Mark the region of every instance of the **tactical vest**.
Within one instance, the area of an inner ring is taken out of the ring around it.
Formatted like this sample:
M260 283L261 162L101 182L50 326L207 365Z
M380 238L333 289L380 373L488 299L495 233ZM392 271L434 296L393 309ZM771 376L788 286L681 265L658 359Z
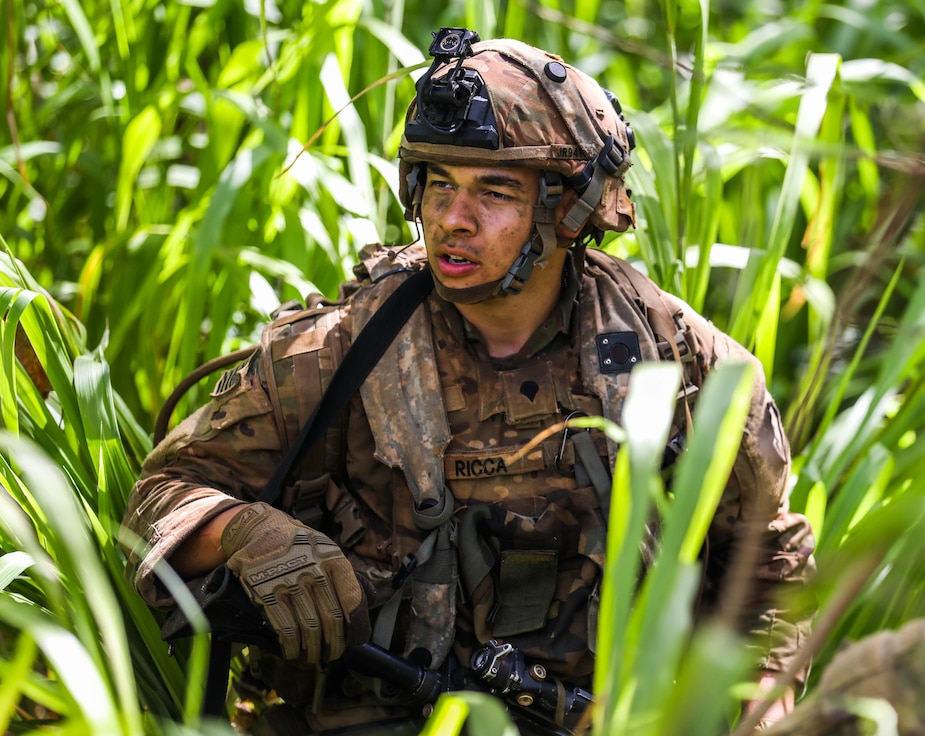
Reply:
M575 435L560 430L526 453L518 453L538 432L560 423L573 412L604 416L619 422L633 364L672 358L684 365L684 382L672 437L680 435L702 380L703 364L699 342L685 326L678 307L627 264L590 250L568 340L515 367L495 366L491 360L477 360L454 335L437 301L417 310L363 384L360 393L377 463L402 479L394 495L390 570L377 569L362 541L376 521L370 510L351 501L350 479L337 476L345 442L343 426L336 426L302 466L305 479L289 489L286 503L297 516L324 504L337 521L335 536L361 572L378 584L381 611L376 631L391 645L397 604L410 597L410 624L401 631L405 653L424 647L438 665L453 643L461 658L479 642L500 637L546 663L551 672L574 679L589 677L593 667L597 591L604 562L608 481L590 482L588 446L602 468L612 468L618 448L601 434L580 435L586 451L581 462ZM270 395L277 407L283 435L291 437L319 396L346 348L337 334L340 315L327 307L275 322L267 332L265 355L272 357ZM347 302L355 335L404 278L395 268L422 268L423 249L406 250L397 264L379 248L368 255L360 272L373 284L355 291Z

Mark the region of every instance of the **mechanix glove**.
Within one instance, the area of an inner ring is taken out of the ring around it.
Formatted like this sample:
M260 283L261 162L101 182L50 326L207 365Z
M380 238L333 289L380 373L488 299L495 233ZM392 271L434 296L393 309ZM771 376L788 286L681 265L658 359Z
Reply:
M261 608L268 622L277 634L285 657L289 660L304 657L310 664L338 659L344 653L346 646L366 642L371 632L365 595L352 567L338 546L326 536L302 524L287 514L265 503L259 502L249 505L232 518L221 536L221 546L228 558L228 566L239 578L250 599Z

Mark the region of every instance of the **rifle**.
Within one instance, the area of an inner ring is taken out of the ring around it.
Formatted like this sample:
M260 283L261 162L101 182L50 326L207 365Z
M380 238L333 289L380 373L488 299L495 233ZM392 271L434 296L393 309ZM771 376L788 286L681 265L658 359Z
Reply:
M523 736L572 736L586 725L586 710L594 701L591 692L549 676L541 664L527 665L521 651L509 644L491 640L474 652L467 667L460 666L451 656L441 669L424 667L370 642L348 648L339 664L357 675L377 678L407 696L409 703L422 705L427 713L442 693L463 690L474 690L491 693L502 701ZM203 710L210 715L220 715L224 704L232 643L252 644L271 652L281 653L276 635L259 610L248 598L235 575L224 564L202 579L192 592L208 618L212 633L212 651ZM193 633L185 614L178 608L165 621L161 631L162 638L168 642Z
M414 703L433 704L442 693L457 690L476 690L490 693L502 701L523 736L571 736L584 726L586 710L594 700L590 692L548 677L542 665L526 666L522 652L511 645L491 640L473 654L468 668L454 668L452 658L447 667L437 670L423 667L371 643L352 647L345 655L344 666L354 673L378 678L407 694Z

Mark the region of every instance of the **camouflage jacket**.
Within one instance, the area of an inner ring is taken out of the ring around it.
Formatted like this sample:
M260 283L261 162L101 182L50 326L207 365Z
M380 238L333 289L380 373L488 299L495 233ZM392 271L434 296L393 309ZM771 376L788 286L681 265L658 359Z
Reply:
M412 317L327 435L301 461L280 503L292 514L331 535L377 592L375 607L389 599L394 577L428 535L415 510L439 505L446 487L454 500L462 584L455 605L455 650L463 658L476 643L502 637L561 676L587 683L593 668L593 603L604 559L605 523L596 489L577 480L574 448L558 434L511 460L537 434L577 411L619 420L632 362L680 358L689 402L715 363L733 357L756 365L750 417L734 469L710 529L703 598L707 603L719 593L735 543L748 522L765 528L743 626L761 642L758 665L771 671L785 668L808 633L809 616L776 609L772 596L782 583L801 583L812 569L812 536L805 518L787 511L789 447L756 359L680 301L631 273L628 265L594 250L560 310L515 360L491 360L455 309L432 294ZM124 524L147 542L144 552L133 553L137 589L152 606L168 606L173 602L152 573L157 560L167 558L196 529L226 508L255 498L311 412L357 332L404 277L381 248L369 254L344 299L285 316L270 324L252 357L218 381L210 403L181 423L150 455L131 497ZM606 467L611 467L617 448L593 431L593 444ZM422 249L409 249L398 262L412 269L423 267ZM676 444L684 433L685 412L679 408L671 435ZM620 350L609 352L607 337L616 337Z

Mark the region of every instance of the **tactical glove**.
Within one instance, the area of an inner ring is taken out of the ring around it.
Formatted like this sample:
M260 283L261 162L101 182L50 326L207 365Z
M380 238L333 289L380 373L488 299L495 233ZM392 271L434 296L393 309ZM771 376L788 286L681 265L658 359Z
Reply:
M336 544L324 535L302 524L287 514L265 503L260 502L249 505L232 518L221 535L221 546L228 558L228 566L239 578L250 599L261 608L268 622L277 634L286 659L297 659L302 652L309 663L337 660L344 652L347 644L358 644L366 641L370 633L369 615L363 590L351 565Z

